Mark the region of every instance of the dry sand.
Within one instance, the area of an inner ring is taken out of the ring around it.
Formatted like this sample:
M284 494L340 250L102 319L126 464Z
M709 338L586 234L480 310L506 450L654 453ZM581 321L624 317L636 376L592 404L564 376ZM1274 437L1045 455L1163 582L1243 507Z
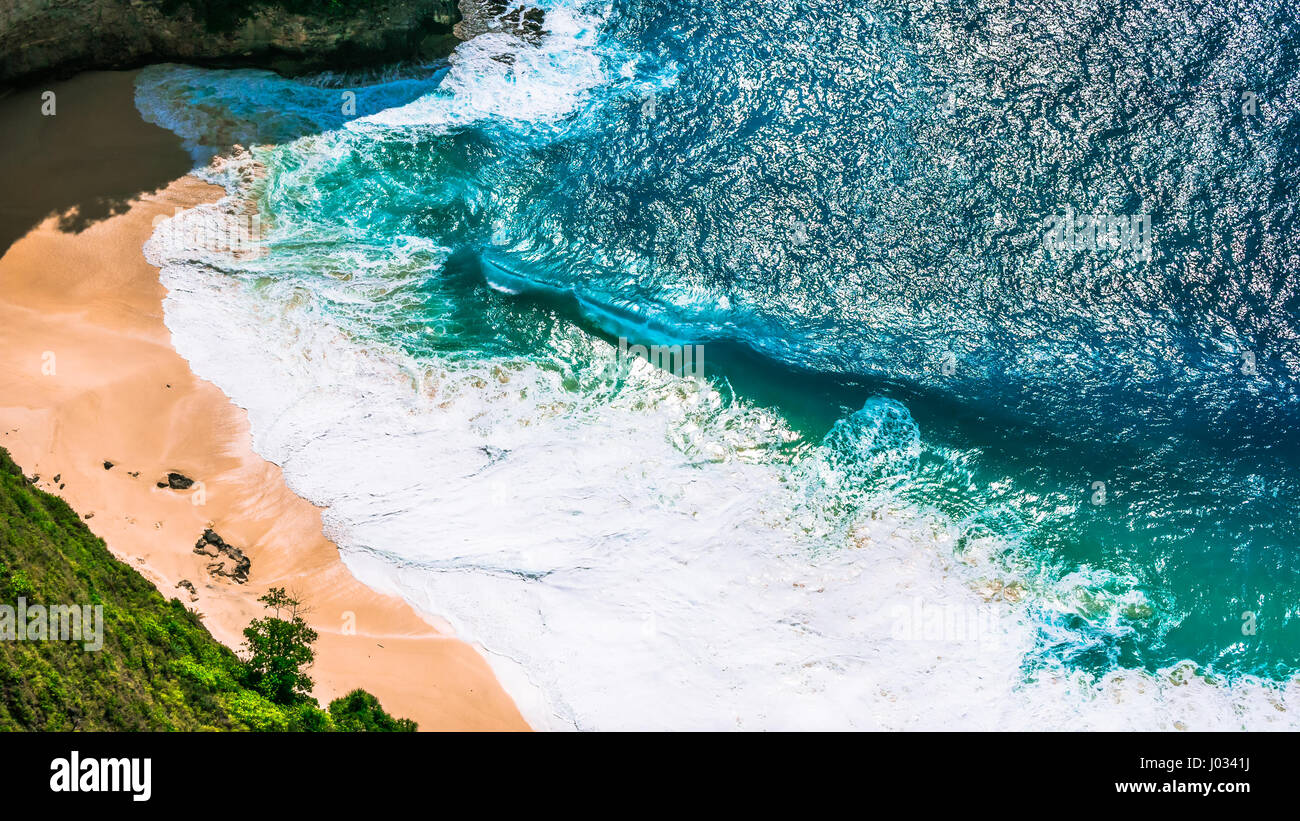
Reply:
M274 585L297 593L312 609L307 619L320 634L313 674L322 703L357 686L373 692L392 714L415 719L423 729L527 729L526 724L482 657L469 644L437 632L404 601L372 591L356 580L341 561L337 547L323 536L320 510L289 491L279 468L253 453L246 414L213 385L196 377L173 349L161 306L165 290L141 252L157 216L219 197L222 191L188 176L138 196L130 176L144 186L178 162L176 138L141 121L131 102L133 72L87 74L56 86L57 118L39 117L40 89L0 99L0 121L9 132L6 142L39 152L28 164L8 154L8 200L40 186L59 190L45 199L60 203L61 215L32 217L44 205L14 201L0 212L5 233L18 237L0 259L0 443L41 487L66 499L118 556L151 580L165 596L179 598L201 614L215 638L237 648L245 625L263 611L256 599ZM207 571L214 559L193 552L195 543L208 526L251 558L250 580L243 585ZM62 183L65 166L71 176L108 141L119 178L107 196ZM172 471L202 482L202 489L179 491L155 486ZM47 153L56 151L80 154L65 165ZM195 585L197 601L176 585L184 579ZM23 129L45 130L35 139Z

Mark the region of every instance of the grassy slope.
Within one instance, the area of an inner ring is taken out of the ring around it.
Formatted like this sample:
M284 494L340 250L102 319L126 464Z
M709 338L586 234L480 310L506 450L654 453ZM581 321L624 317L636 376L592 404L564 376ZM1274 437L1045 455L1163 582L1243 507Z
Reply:
M371 729L411 729L409 724L396 724L374 702L352 694L331 704L331 717L310 703L288 708L278 705L240 684L241 665L234 653L211 637L197 616L176 599L167 600L134 569L116 559L64 501L30 486L5 451L0 448L0 603L15 607L21 595L31 604L101 604L104 609L104 646L98 652L86 652L78 641L0 641L0 730L190 730L213 729L285 730Z

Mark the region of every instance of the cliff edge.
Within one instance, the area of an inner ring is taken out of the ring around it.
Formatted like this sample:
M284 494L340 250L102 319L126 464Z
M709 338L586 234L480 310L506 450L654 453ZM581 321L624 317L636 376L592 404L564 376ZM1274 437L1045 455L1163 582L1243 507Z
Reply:
M346 69L396 61L444 56L454 43L452 28L461 18L454 0L0 0L0 85L14 86L91 69L122 68L169 61L235 66L254 65L288 73Z

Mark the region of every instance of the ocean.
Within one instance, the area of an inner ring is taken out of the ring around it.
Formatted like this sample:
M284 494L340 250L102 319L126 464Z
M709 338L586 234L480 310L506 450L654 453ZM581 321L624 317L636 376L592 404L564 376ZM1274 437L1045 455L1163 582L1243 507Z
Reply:
M137 79L138 110L183 137L201 175L226 187L227 199L162 222L146 250L169 290L165 314L178 351L249 413L256 450L283 467L292 489L324 508L327 531L362 582L405 598L430 619L478 645L533 726L558 729L1296 729L1300 645L1300 14L1280 0L1041 2L736 2L544 0L536 27L498 18L441 64L292 79L261 71L150 66Z

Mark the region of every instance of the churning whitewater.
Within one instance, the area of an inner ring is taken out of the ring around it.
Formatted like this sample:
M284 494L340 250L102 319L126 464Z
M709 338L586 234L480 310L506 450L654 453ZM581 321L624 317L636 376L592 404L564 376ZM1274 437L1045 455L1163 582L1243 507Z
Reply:
M145 251L169 290L165 315L179 353L249 413L257 452L283 467L292 489L325 509L326 528L356 575L479 645L534 727L591 729L1292 728L1300 645L1284 605L1297 592L1285 543L1297 530L1295 353L1259 305L1295 306L1295 248L1248 242L1228 255L1256 279L1232 288L1198 223L1291 225L1295 209L1247 186L1261 175L1298 176L1280 122L1211 130L1194 112L1224 102L1177 73L1200 43L1184 28L1215 28L1246 55L1204 54L1218 88L1254 83L1276 96L1298 95L1290 12L1268 2L1171 6L1164 38L1128 34L1125 4L1097 12L1018 4L976 19L942 2L845 10L838 4L770 3L704 10L677 3L552 1L538 29L486 26L442 64L364 79L157 66L140 73L137 107L184 138L203 176L226 187L227 199L163 221ZM1064 263L1041 250L1042 219L1065 209L1153 215L1151 259L1090 256ZM1057 49L1060 40L1090 35L1124 57L1120 98L1097 96L1095 54ZM683 373L625 354L633 345L699 346L706 369ZM1193 275L1217 283L1222 313L1172 287ZM1246 609L1273 620L1276 639L1255 645L1239 629ZM1263 351L1256 374L1233 381L1242 346ZM201 241L257 225L249 248ZM1097 137L1098 154L1062 141L1067 127ZM1042 107L1048 84L1078 106ZM1231 146L1252 138L1262 146L1234 161ZM1231 160L1232 180L1207 170Z

